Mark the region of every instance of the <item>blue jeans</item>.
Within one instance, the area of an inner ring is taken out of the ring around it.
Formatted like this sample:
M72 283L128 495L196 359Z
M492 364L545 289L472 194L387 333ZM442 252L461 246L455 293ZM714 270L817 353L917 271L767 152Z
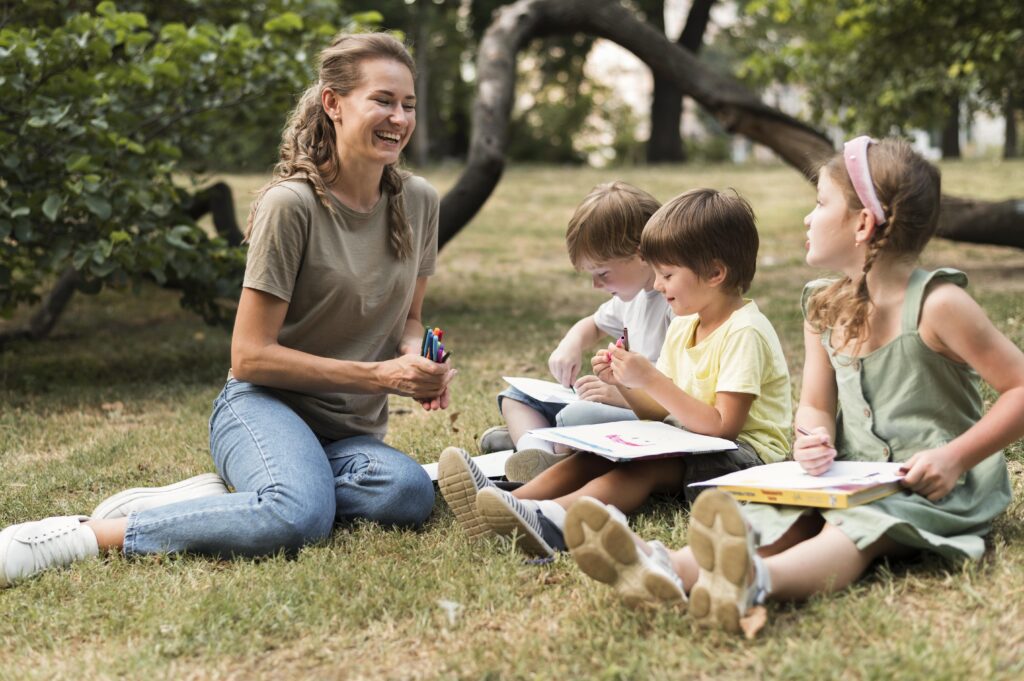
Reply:
M632 409L581 400L570 404L539 401L511 385L498 395L498 406L500 412L503 399L511 399L524 404L543 416L550 426L562 427L566 426L587 425L627 420L638 420Z
M216 555L256 556L294 550L328 536L335 522L362 518L388 525L418 526L428 518L434 504L434 487L420 464L371 435L356 436L332 442L321 440L291 408L264 387L230 379L215 401L210 423L210 448L218 472L236 491L232 493L176 503L129 515L124 548L125 555L185 551Z

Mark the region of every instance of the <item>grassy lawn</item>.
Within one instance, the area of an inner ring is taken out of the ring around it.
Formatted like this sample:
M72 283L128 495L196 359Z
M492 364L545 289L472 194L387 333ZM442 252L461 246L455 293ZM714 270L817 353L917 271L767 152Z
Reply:
M328 542L304 549L296 559L216 561L200 557L153 556L130 561L115 555L42 576L0 594L0 678L106 677L191 678L836 678L1020 678L1024 671L1024 444L1008 449L1017 498L989 536L987 556L978 564L954 567L929 558L880 566L847 593L770 610L769 626L752 642L692 628L688 619L673 612L634 612L621 606L609 589L582 576L570 558L533 567L505 547L468 543L440 496L428 525L420 532L383 530L368 523L339 528ZM426 464L452 443L475 451L478 434L499 420L494 400L506 373L544 377L547 355L568 326L603 301L586 278L573 272L564 251L564 226L576 202L596 183L621 177L665 199L694 186L734 187L753 203L761 231L760 260L752 294L780 332L798 390L802 352L798 300L802 283L817 275L803 264L803 217L813 204L813 189L785 167L694 166L602 171L545 167L513 167L474 222L443 253L426 302L426 322L444 327L459 370L455 404L447 413L425 414L409 399L392 399L389 442ZM56 514L88 513L99 500L127 486L162 484L213 469L208 455L207 417L229 366L229 336L181 310L173 293L147 288L138 295L116 291L75 299L49 341L8 347L0 356L0 525ZM936 241L923 256L925 266L950 265L967 270L972 292L1013 342L1024 343L1024 251ZM1022 194L1024 163L971 162L944 166L945 191L994 199ZM687 513L673 501L649 503L632 521L641 534L677 547L686 537ZM261 177L232 177L241 220ZM437 168L424 173L442 192L456 180L457 168ZM452 618L438 601L459 603Z

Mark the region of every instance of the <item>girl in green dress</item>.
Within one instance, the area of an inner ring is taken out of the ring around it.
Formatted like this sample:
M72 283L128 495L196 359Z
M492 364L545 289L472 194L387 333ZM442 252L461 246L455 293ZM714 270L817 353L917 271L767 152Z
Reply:
M810 475L826 472L834 460L902 461L906 491L851 509L819 509L761 504L740 505L727 493L711 489L697 498L690 517L689 546L675 552L632 535L618 511L585 498L568 510L565 538L578 564L589 575L614 587L627 602L686 605L699 623L737 631L754 622L753 606L771 600L798 600L848 587L878 558L928 550L953 560L980 558L992 519L1006 508L1012 496L1002 448L1024 436L1024 353L995 328L979 305L964 290L966 275L950 268L931 272L915 269L915 261L936 228L940 195L940 172L899 139L853 139L819 172L816 208L806 217L808 265L842 273L840 279L808 283L803 296L806 353L793 456ZM978 376L1000 395L983 416Z

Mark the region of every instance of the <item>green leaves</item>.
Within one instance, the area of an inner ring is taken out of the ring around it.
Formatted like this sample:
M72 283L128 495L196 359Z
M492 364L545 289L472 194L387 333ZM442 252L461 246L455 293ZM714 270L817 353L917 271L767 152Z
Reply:
M42 207L42 212L51 222L55 221L63 201L61 196L56 194L50 194L47 198Z

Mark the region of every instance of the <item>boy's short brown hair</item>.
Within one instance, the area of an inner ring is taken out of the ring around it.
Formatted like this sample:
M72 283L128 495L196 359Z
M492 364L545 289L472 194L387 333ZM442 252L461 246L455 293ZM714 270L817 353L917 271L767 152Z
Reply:
M615 181L595 186L577 207L568 224L566 235L567 250L572 263L578 271L583 260L589 260L595 263L632 257L638 254L643 227L661 205L653 196L625 182Z
M653 265L662 264L689 268L702 278L709 276L718 262L728 270L722 289L746 293L755 273L759 240L753 211L749 203L736 193L728 194L710 189L695 189L678 196L666 203L648 222L642 234L640 252L643 258Z

